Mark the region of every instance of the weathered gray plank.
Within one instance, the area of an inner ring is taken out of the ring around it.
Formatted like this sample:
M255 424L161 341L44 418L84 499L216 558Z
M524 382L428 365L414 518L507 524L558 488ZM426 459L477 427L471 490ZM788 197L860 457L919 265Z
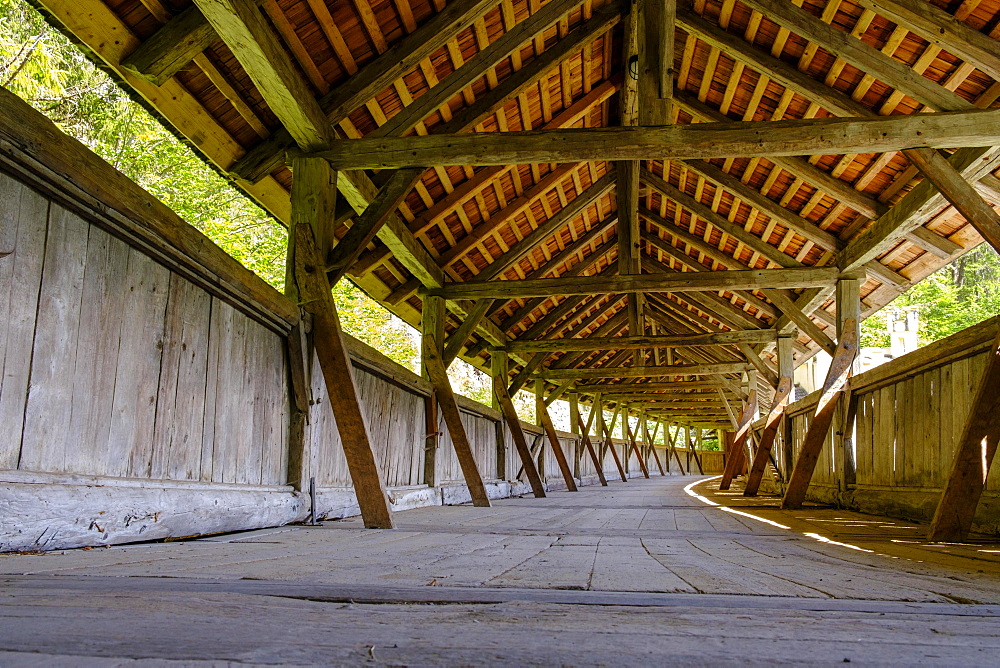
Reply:
M41 195L0 173L0 252L10 253L0 259L0 432L6 436L0 440L0 469L17 469L21 448L22 432L27 395L40 284L49 204Z
M51 206L38 305L38 318L34 336L30 385L25 409L24 430L19 468L27 470L66 472L66 451L70 444L70 428L77 349L89 226L77 216L58 206Z

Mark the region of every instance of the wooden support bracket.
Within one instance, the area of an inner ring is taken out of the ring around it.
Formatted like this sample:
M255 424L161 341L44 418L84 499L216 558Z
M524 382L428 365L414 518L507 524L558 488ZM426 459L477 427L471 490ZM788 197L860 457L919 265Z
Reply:
M542 426L549 440L568 491L574 492L578 491L576 483L550 417L541 396L536 397L536 408L541 419Z
M987 362L958 445L950 474L933 519L928 538L932 541L964 541L970 530L1000 438L1000 367L1000 333L989 352Z
M314 345L324 377L328 394L364 523L367 528L393 528L393 523L381 475L372 450L365 420L358 398L352 367L343 339L336 307L310 224L300 223L293 229L295 275L304 310L312 314Z
M434 387L439 409L443 416L452 438L453 445L474 505L478 507L490 507L490 502L463 425L458 405L444 365L438 343L434 336L425 333L424 338L423 353L426 371Z
M756 496L777 434L779 425L793 388L792 379L784 376L780 381L756 452L748 476L744 491L744 496L749 497Z
M845 322L844 329L832 360L814 416L807 431L781 504L782 509L801 509L811 478L833 419L835 411L851 373L852 367L858 349L857 326L851 318Z

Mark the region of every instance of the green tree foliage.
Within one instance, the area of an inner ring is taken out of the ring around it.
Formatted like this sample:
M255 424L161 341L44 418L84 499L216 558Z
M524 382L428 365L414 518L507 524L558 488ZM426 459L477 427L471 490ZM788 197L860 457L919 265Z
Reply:
M889 309L918 308L921 323L918 337L921 344L926 344L948 336L982 321L1000 314L1000 256L987 244L983 244L932 274L893 301ZM884 315L877 313L862 324L862 346L888 347L889 341Z

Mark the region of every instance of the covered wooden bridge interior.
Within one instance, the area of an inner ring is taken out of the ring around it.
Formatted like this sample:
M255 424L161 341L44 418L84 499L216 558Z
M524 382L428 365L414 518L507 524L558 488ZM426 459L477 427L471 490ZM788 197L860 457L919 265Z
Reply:
M296 550L294 538L365 554L365 529L401 528L410 557L420 559L419 537L471 536L467 568L488 566L496 555L473 538L491 532L540 537L548 511L554 532L581 548L568 566L597 577L601 543L629 553L607 599L488 594L496 589L586 589L554 575L460 579L440 594L355 592L343 586L311 600L387 603L448 602L465 605L620 606L583 615L595 625L633 607L681 608L685 597L630 598L621 591L788 597L782 614L907 616L898 604L796 607L822 574L803 549L766 577L793 581L791 589L642 582L647 557L682 579L699 531L729 532L707 557L724 561L739 549L783 560L778 539L761 552L739 543L741 533L798 531L830 560L854 560L852 578L908 573L908 582L866 592L846 585L822 598L916 600L929 619L968 614L986 629L999 613L1000 572L987 546L944 544L1000 530L1000 484L989 473L1000 430L1000 319L993 319L869 372L854 374L862 321L926 276L984 242L1000 250L1000 107L1000 2L901 0L583 0L32 0L39 10L196 152L290 230L284 296L239 266L194 229L4 90L0 96L1 271L5 273L0 425L11 438L0 450L9 515L0 522L0 550L50 550L262 528L360 514L362 520L282 535L277 550ZM415 377L342 333L330 286L348 278L422 334L422 377ZM85 579L90 554L72 553L60 586L45 556L3 561L7 590L60 616L59 592L134 585ZM495 410L455 396L446 369L459 357L492 377ZM822 389L804 398L794 396L793 370L817 354L832 358ZM434 513L478 513L471 508L423 509L404 522L392 510L466 502L496 509L427 530ZM160 570L115 548L106 575L158 576ZM612 516L634 506L671 510L651 525L616 526ZM965 629L945 645L982 662L989 640ZM134 586L168 606L200 585L163 588L141 577ZM28 617L0 632L4 649L25 652ZM523 389L535 393L536 425L519 420L511 397ZM558 398L570 401L571 432L557 432L548 409ZM645 531L668 531L686 546L651 551ZM196 553L242 549L240 541L184 542ZM695 447L707 429L723 436L725 457ZM215 575L238 578L244 563L231 552ZM265 591L226 586L212 605ZM672 510L692 504L703 519L683 526ZM932 661L916 644L900 639L899 656ZM302 574L348 567L335 561L300 564ZM136 613L109 603L110 612L77 628ZM696 489L673 474L716 474ZM443 651L432 660L464 662L476 654ZM134 656L112 642L94 656ZM426 584L400 559L406 585ZM738 604L719 598L702 604L731 612ZM929 524L867 519L856 510ZM741 526L720 527L716 505ZM733 582L763 577L749 566Z

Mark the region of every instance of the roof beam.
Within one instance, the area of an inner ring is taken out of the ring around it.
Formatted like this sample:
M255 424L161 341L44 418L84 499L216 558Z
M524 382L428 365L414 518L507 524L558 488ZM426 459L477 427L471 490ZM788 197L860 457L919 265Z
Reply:
M933 4L920 0L858 0L860 4L917 34L927 41L964 60L986 73L995 80L1000 81L1000 52L998 52L996 40L972 28Z
M648 292L665 292L708 291L742 289L828 287L836 281L840 272L834 267L797 267L785 269L748 270L648 275L610 276L595 276L473 283L449 284L443 287L427 290L427 294L442 296L448 299L515 298L556 295L625 294Z
M887 208L875 199L855 189L848 183L824 171L803 158L770 156L767 159L776 166L820 190L827 192L835 199L869 218L878 216ZM713 122L724 122L732 120L720 112L701 103L695 97L683 92L676 92L674 102L694 117ZM744 55L726 51L730 56L773 78L773 73L764 69L759 63L743 61ZM756 57L765 58L766 54L761 53L749 45L733 37L732 39L746 46ZM777 61L784 67L783 61Z
M868 228L854 237L838 256L838 264L845 272L857 269L891 249L906 235L922 226L942 211L949 203L930 179L926 179L915 186L887 212L872 222ZM955 152L947 160L953 169L967 181L975 182L992 171L1000 161L1000 147L963 149Z
M716 158L888 152L916 148L949 148L991 145L1000 133L1000 110L978 110L970 111L902 115L887 117L849 118L830 117L780 121L713 123L668 126L592 128L492 133L469 135L436 135L337 141L331 148L314 154L330 161L335 168L346 170L373 169L396 169L411 166L455 165L500 165L534 163L667 159L672 160Z
M297 145L303 150L314 151L327 147L333 138L332 131L319 104L293 64L254 0L194 0L202 13L236 57L261 94L271 110L279 119Z
M786 87L838 114L849 116L873 117L874 112L783 62L756 49L744 41L721 30L694 14L684 14L682 22L684 26L712 45L724 50L732 56L774 79ZM906 233L921 226L926 219L918 215L913 222L901 225L899 235L879 240L870 236L865 238L862 245L878 241L879 252L869 252L863 261L839 259L842 265L853 269L865 266L880 280L900 285L906 282L874 260ZM984 156L988 151L978 148L964 148L951 159L956 163L974 164L975 159ZM830 27L818 19L810 18L801 22L809 27L808 34L810 38L829 31ZM916 149L905 152L916 163L925 163L934 159L928 149ZM945 95L943 104L948 104L950 108L968 109L974 106L951 93ZM876 226L890 235L893 231L887 221L896 220L899 212L882 213ZM947 187L949 174L943 169L937 174L932 172L924 175L941 187ZM880 61L888 57L864 44L860 51ZM909 92L913 86L906 81L893 81ZM930 82L932 93L942 88ZM916 198L908 195L909 204L916 202ZM939 199L933 202L938 211Z
M738 374L752 369L751 365L743 363L726 363L722 364L679 365L655 367L606 367L587 369L548 369L536 373L537 376L553 381L573 379L583 380L592 379L661 377L670 376L692 376ZM586 389L582 386L577 387L582 391Z
M434 132L448 133L468 131L531 85L554 65L611 27L619 19L619 10L612 6L603 9L542 55L504 80L501 84L455 114L451 120L435 127ZM335 249L330 269L335 274L330 278L338 279L349 269L422 176L422 167L396 170ZM525 40L522 30L507 40L505 36L480 53L484 59L472 59L445 80L444 87L448 89L452 79L457 77L460 83L472 80L481 76ZM430 112L417 117L409 113L417 104L409 106L369 136L384 136L392 134L403 134ZM577 105L573 105L567 112L552 120L556 127L570 118L576 118ZM562 6L546 5L544 10L535 15L546 25L551 14ZM437 85L426 95L418 98L418 103L442 87ZM588 110L592 104L589 94L585 99ZM529 25L529 19L518 26Z
M524 340L511 341L504 347L506 351L529 352L598 351L603 350L630 350L648 348L728 345L744 343L763 343L776 340L778 334L773 330L747 330L715 333L678 335L616 337L598 338L590 337L578 339Z
M576 264L569 270L560 275L564 276L577 276L581 274L616 247L617 241L613 238L597 248L592 254ZM513 314L504 320L501 326L505 331L519 323L543 303L548 298L544 297L529 299L524 305L517 308ZM548 272L534 272L528 277L543 277ZM611 224L617 220L617 216L613 216L610 220ZM587 242L592 242L592 238Z
M758 11L772 21L842 59L883 82L933 109L950 111L973 109L973 105L954 92L927 78L915 73L909 66L887 55L848 33L828 24L787 0L745 0L746 5ZM982 142L980 146L988 145L992 142Z
M155 85L160 86L182 69L216 40L218 36L215 30L196 5L190 5L155 32L121 62L121 67L138 77Z
M543 32L579 4L580 0L553 0L525 19L515 25L486 47L477 53L449 75L368 135L368 137L390 137L403 135L497 65L535 35ZM606 30L619 20L621 10L617 4L613 3L599 11L600 18L591 21L589 26L577 31L570 43L579 48L581 40L593 39L593 32ZM539 57L551 67L554 56L547 52ZM537 76L528 77L527 73L520 78L533 81ZM565 57L566 46L559 52ZM530 62L527 69L533 69Z

